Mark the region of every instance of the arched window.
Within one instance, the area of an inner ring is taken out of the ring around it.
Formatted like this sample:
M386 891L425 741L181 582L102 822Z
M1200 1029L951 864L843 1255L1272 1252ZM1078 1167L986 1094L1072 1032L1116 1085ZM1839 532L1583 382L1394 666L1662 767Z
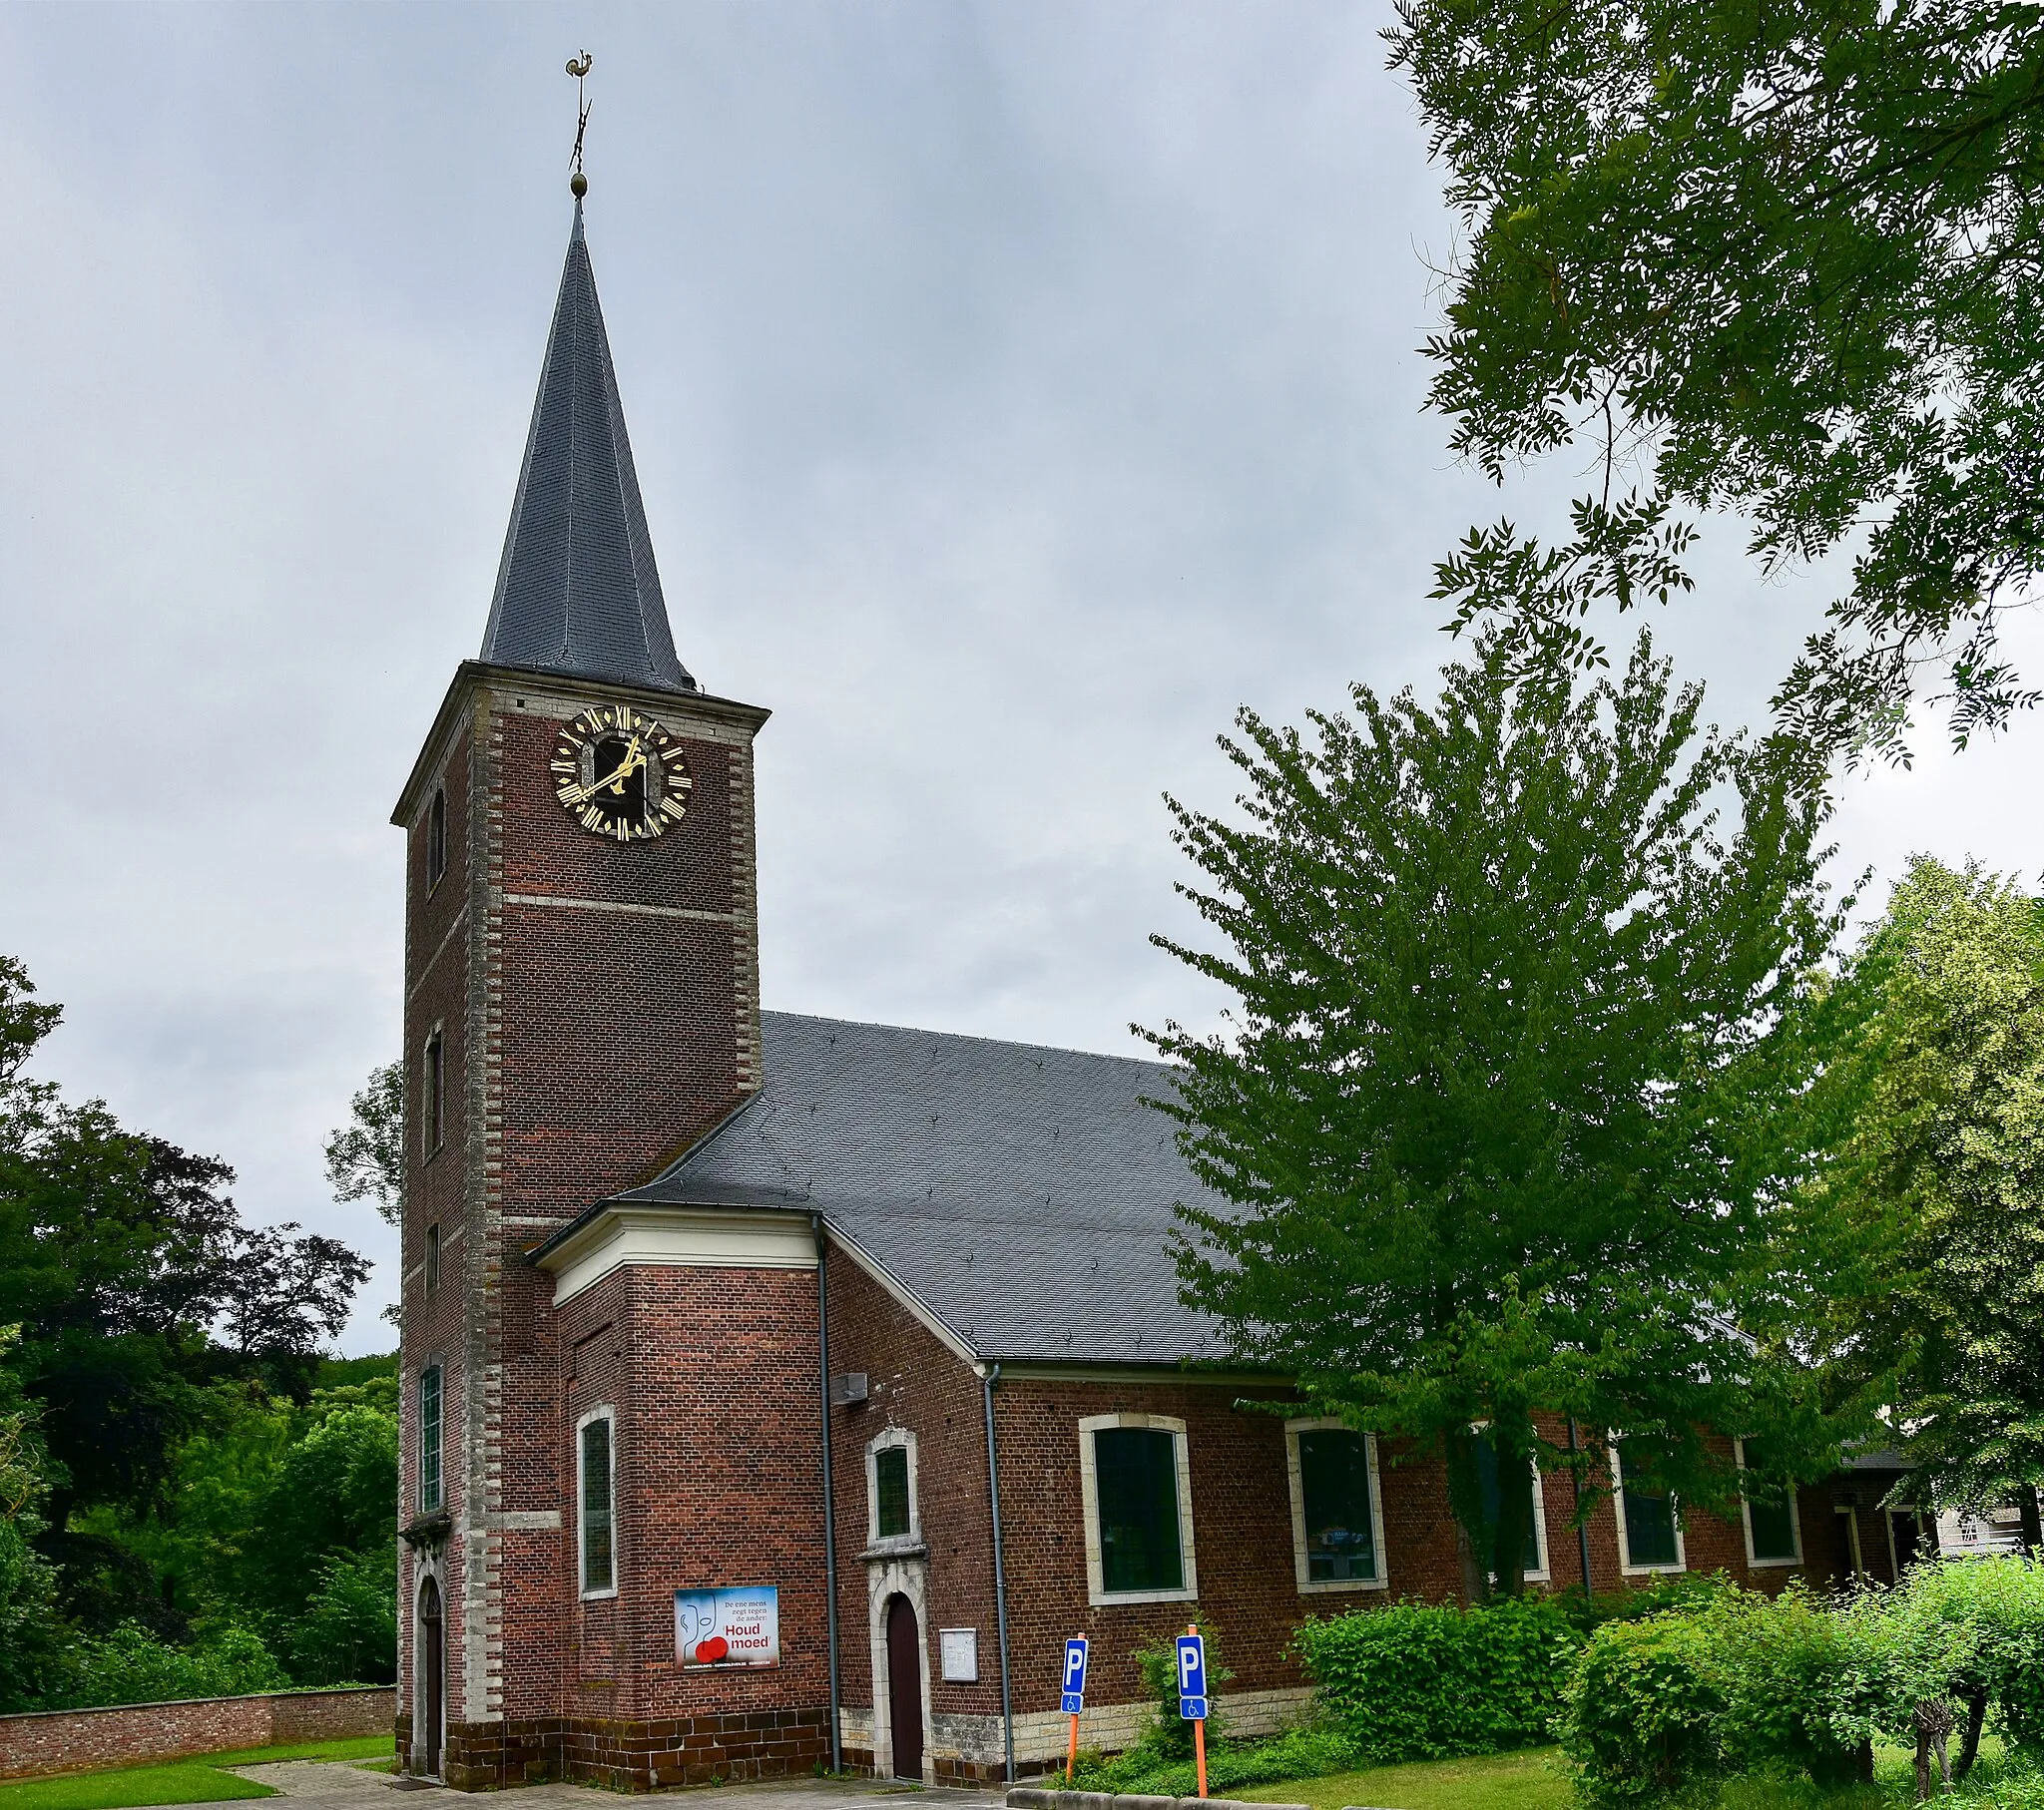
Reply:
M916 1498L916 1458L914 1433L902 1428L888 1428L871 1441L867 1449L869 1496L869 1544L876 1547L885 1542L913 1543L920 1535Z
M577 1428L577 1494L579 1537L580 1590L584 1597L615 1595L617 1575L614 1531L615 1411L606 1405L583 1416Z

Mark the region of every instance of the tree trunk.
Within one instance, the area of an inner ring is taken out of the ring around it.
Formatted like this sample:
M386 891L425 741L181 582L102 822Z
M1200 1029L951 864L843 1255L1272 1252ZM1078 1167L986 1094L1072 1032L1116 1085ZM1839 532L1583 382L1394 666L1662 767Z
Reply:
M1967 1719L1960 1752L1954 1767L1953 1776L1955 1782L1963 1782L1976 1761L1988 1700L1988 1691L1984 1686L1975 1689L1968 1697Z
M2039 1495L2035 1485L2021 1487L2017 1494L2020 1519L2020 1537L2025 1551L2035 1559L2044 1548L2044 1519L2040 1519Z

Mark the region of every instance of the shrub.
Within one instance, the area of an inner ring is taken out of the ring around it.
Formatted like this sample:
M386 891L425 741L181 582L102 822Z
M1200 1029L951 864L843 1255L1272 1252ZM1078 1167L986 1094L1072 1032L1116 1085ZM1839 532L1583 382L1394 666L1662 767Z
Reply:
M1564 1750L1576 1766L1580 1793L1594 1805L1644 1804L1700 1782L1719 1770L1718 1721L1725 1705L1712 1675L1711 1639L1698 1618L1671 1611L1640 1621L1612 1621L1596 1630L1571 1672L1559 1730Z
M28 1518L11 1519L0 1514L0 1714L41 1707L63 1676L69 1634L56 1611L57 1585L54 1572L29 1543L22 1524Z
M1716 1732L1719 1760L1729 1772L1789 1768L1805 1772L1819 1784L1847 1783L1858 1774L1861 1746L1870 1736L1866 1718L1873 1706L1863 1690L1870 1674L1864 1658L1870 1627L1833 1613L1811 1598L1797 1582L1776 1598L1728 1590L1693 1614L1706 1643L1705 1669L1724 1706Z
M2012 1744L2034 1756L2044 1755L2044 1570L2018 1556L1986 1561L1949 1561L1912 1567L1898 1591L1910 1613L1965 1627L1971 1635L1970 1652L1953 1676L1953 1692L1963 1699L1981 1693L2000 1708L2004 1730Z
M81 1639L74 1650L75 1670L49 1703L49 1707L85 1707L246 1694L285 1688L290 1682L258 1634L239 1624L223 1624L190 1648L168 1644L136 1622L125 1622L106 1635Z
M1218 1793L1292 1779L1317 1777L1352 1770L1364 1759L1353 1737L1338 1728L1298 1728L1266 1740L1210 1742L1208 1756L1209 1790ZM1110 1761L1082 1753L1074 1781L1081 1790L1191 1797L1198 1787L1194 1760L1168 1758L1146 1744Z
M1559 1605L1526 1597L1467 1610L1405 1602L1308 1621L1294 1635L1294 1647L1316 1685L1323 1710L1351 1736L1366 1759L1377 1762L1491 1753L1547 1738L1580 1637Z
M285 1639L292 1672L299 1683L311 1685L352 1682L387 1683L395 1680L397 1633L395 1615L395 1550L387 1543L380 1551L361 1555L332 1555L320 1564L317 1584L302 1615L290 1625Z
M1133 1751L1167 1762L1192 1758L1194 1751L1193 1724L1182 1716L1175 1632L1161 1641L1137 1647L1132 1656L1144 1686L1158 1705L1158 1717ZM1223 1662L1218 1631L1205 1623L1201 1628L1205 1649L1211 1709L1217 1710L1220 1687L1236 1675ZM1207 1717L1207 1736L1210 1747L1226 1737L1226 1720L1216 1712Z

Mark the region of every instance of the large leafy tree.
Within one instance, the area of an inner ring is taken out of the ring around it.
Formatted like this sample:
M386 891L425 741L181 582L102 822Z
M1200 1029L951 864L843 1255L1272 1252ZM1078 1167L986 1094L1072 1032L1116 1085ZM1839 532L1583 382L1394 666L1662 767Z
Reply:
M1700 691L1674 688L1643 637L1622 679L1574 688L1564 674L1514 679L1502 649L1485 642L1480 664L1448 667L1437 703L1354 688L1352 713L1312 714L1304 732L1243 713L1226 748L1246 783L1235 820L1171 806L1201 883L1183 889L1218 935L1218 948L1162 944L1236 998L1226 1031L1202 1038L1173 1026L1152 1039L1179 1067L1181 1146L1229 1210L1187 1210L1179 1263L1186 1298L1218 1316L1239 1356L1283 1368L1322 1408L1445 1457L1453 1511L1502 1590L1522 1587L1526 1502L1507 1489L1495 1521L1483 1512L1478 1424L1505 1474L1571 1469L1594 1501L1607 1429L1634 1440L1635 1465L1697 1505L1727 1505L1737 1485L1708 1432L1761 1434L1788 1468L1815 1473L1837 1449L1808 1375L1769 1330L1804 1305L1774 1244L1786 1204L1825 1134L1807 1086L1821 1041L1811 1016L1839 994L1808 985L1836 929L1817 870L1823 809L1752 745L1699 727ZM1571 1415L1586 1435L1578 1451L1539 1437L1535 1414Z
M2036 1544L2035 1486L2044 1481L2044 902L2004 878L1918 856L1858 948L1851 966L1877 1004L1835 1055L1832 1073L1862 1100L1839 1159L1818 1185L1809 1245L1830 1279L1822 1325L1835 1379L1879 1402L1921 1485L1939 1500L1976 1508L2016 1500L2027 1505L2028 1537Z
M1433 404L1454 418L1454 446L1489 470L1588 440L1602 466L1562 545L1543 549L1504 526L1476 532L1441 574L1460 623L1502 613L1528 648L1596 660L1590 613L1684 590L1685 512L1729 507L1750 519L1753 551L1767 567L1848 548L1852 581L1784 683L1778 702L1808 745L1905 756L1911 694L1931 685L1960 741L2039 697L2011 668L1998 640L2005 611L2028 598L2044 552L2044 11L2002 0L1401 0L1392 61L1409 76L1469 235L1447 272L1448 326L1432 340Z
M28 1079L24 1066L61 1014L38 1000L20 963L0 957L0 1322L20 1326L20 1342L5 1360L37 1408L39 1431L50 1461L45 1548L65 1560L67 1594L91 1619L126 1610L141 1583L127 1554L70 1532L74 1511L100 1504L138 1514L160 1509L177 1447L221 1412L217 1383L234 1377L300 1398L309 1390L321 1342L338 1332L368 1265L346 1245L290 1227L244 1226L226 1189L234 1177L227 1165L121 1127L102 1103L69 1104L51 1083ZM99 1610L83 1599L97 1590L110 1598Z

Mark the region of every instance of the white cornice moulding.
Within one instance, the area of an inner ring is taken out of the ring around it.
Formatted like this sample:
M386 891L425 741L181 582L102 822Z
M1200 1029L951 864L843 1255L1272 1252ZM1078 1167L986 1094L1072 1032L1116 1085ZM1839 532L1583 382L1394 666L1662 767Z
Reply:
M722 1268L814 1269L817 1260L813 1237L806 1217L784 1212L665 1206L644 1209L622 1206L606 1210L537 1262L555 1277L554 1302L557 1307L625 1265Z

